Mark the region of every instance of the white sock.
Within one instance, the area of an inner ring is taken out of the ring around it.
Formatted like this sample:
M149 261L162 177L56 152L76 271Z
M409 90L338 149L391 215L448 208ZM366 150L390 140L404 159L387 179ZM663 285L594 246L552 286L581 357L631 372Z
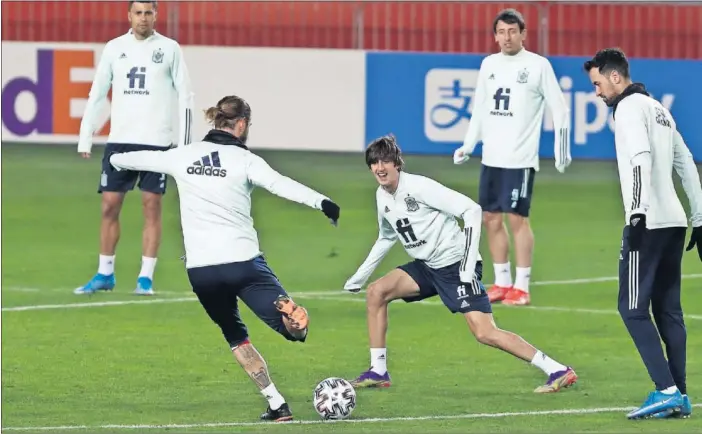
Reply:
M504 264L493 264L494 268L495 280L495 285L502 287L508 287L512 286L512 281L511 270L509 261Z
M141 270L138 277L147 277L153 280L153 276L157 260L157 258L151 258L142 256L142 265Z
M371 358L371 370L376 373L380 375L384 375L387 371L387 361L386 348L370 348Z
M98 273L104 275L110 275L114 274L114 269L115 255L109 256L103 255L99 255L99 264Z
M528 293L529 291L529 283L530 279L531 267L516 267L516 277L514 287Z
M543 371L548 375L550 375L556 372L563 371L567 370L567 367L557 362L541 352L537 350L535 355L531 362L531 364L537 367Z
M280 408L285 402L285 400L282 396L278 391L273 383L261 390L261 394L268 400L271 410L276 410Z
M668 388L661 391L662 393L667 394L673 394L677 392L678 390L677 386L672 386Z

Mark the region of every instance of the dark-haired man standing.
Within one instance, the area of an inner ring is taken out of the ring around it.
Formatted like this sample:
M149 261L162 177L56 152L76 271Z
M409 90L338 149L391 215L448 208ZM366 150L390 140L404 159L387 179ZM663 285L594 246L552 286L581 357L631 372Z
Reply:
M495 39L501 52L486 57L481 64L473 102L472 115L463 145L454 152L454 164L461 164L468 160L478 142L483 142L482 161L478 202L483 210L483 218L493 261L495 280L488 292L489 301L512 305L528 305L531 301L529 292L534 242L534 237L529 220L535 174L539 169L539 145L543 118L546 105L551 110L555 134L554 153L556 170L563 173L570 163L569 130L570 118L569 109L548 59L525 49L526 29L524 18L515 9L505 9L495 19L493 25ZM514 282L512 278L509 256L509 236L503 220L506 213L514 241L516 265Z
M620 49L603 49L583 65L598 95L612 109L615 125L615 143L626 222L623 233L619 263L619 312L656 387L641 407L627 414L630 419L650 417L688 417L692 410L686 389L686 332L681 304L681 286L682 260L687 223L687 216L676 192L672 173L674 168L680 176L692 210L691 221L693 228L687 251L696 246L702 261L702 188L698 172L692 156L676 127L675 120L666 108L648 94L643 84L632 82L627 58ZM661 337L666 346L667 361L660 343ZM653 313L657 328L650 319L649 307Z
M115 285L115 254L120 235L119 218L126 193L138 185L142 193L144 224L142 240L142 266L136 281L135 294L140 295L154 295L153 281L162 229L162 198L166 190L167 179L165 174L145 171L131 171L117 172L109 170L109 158L114 153L144 150L166 150L174 143L181 146L191 143L191 131L193 96L188 72L181 48L177 42L154 31L157 13L157 1L132 1L124 4L128 7L128 17L131 27L127 33L111 40L104 47L97 68L81 124L77 150L83 158L90 158L93 138L108 92L112 87L111 116L111 128L104 152L98 193L102 194L100 237L100 251L97 272L89 282L75 289L75 294L91 294L100 290L112 290ZM179 126L173 125L174 106L178 109Z

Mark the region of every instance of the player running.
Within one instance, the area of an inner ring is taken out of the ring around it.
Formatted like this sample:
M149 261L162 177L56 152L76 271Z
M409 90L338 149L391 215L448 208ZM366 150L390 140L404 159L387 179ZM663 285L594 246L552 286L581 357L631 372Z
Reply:
M190 144L193 100L188 72L180 46L177 42L154 31L157 12L156 1L129 1L128 15L131 25L129 32L110 41L105 46L98 65L81 124L78 151L84 158L90 158L93 135L108 92L112 86L111 126L102 161L102 170L98 192L102 194L102 209L99 264L97 274L86 284L74 290L75 294L90 294L100 290L112 290L115 285L115 254L120 235L119 218L125 194L137 185L141 191L144 217L142 265L137 280L135 293L139 295L154 295L153 278L162 231L161 210L167 182L165 174L145 171L132 171L116 172L109 170L109 158L113 153L141 150L165 150L172 146L174 136L173 107L177 107L179 120L178 145Z
M454 152L454 163L461 164L468 160L478 142L482 140L483 146L478 202L484 211L483 217L494 267L495 282L488 292L490 301L513 305L530 305L529 287L533 255L534 237L529 221L535 174L539 169L539 145L544 111L547 104L553 117L555 136L554 152L556 169L562 174L571 162L569 138L570 113L552 67L547 59L525 49L523 43L526 37L525 23L521 14L512 8L501 12L494 20L493 27L496 41L502 52L486 57L482 62L476 87L471 119L463 145ZM513 284L509 258L509 236L503 220L503 214L507 214L514 241L516 264L516 278Z
M255 186L262 187L276 195L321 210L336 226L340 212L339 207L324 196L276 172L260 157L251 153L246 146L252 111L244 100L236 96L226 96L206 112L207 118L214 126L201 142L161 152L145 150L111 155L109 162L118 170L163 172L173 177L178 187L188 276L194 292L209 316L220 328L238 362L256 384L270 405L260 418L269 421L292 420L292 412L272 381L265 361L250 342L247 328L239 316L238 300L243 301L261 320L288 340L305 342L309 318L306 310L289 297L261 253L251 214L251 192Z
M380 185L376 193L379 235L368 256L356 272L345 284L344 289L351 291L358 291L399 238L406 251L415 260L397 268L368 286L366 304L371 358L370 369L353 381L354 387L389 387L391 381L387 366L386 336L388 320L388 303L401 298L406 302L414 302L438 295L451 313L462 313L471 331L479 342L503 350L540 368L549 376L547 382L534 391L538 393L556 392L575 383L578 378L574 370L555 361L513 333L497 328L494 322L490 303L481 282L482 272L482 259L478 251L481 231L481 207L469 198L429 178L405 172L401 151L393 135L375 139L365 152L366 163ZM464 230L459 227L456 217L464 219Z
M679 174L692 211L691 220L693 228L687 251L696 246L702 261L702 187L693 157L677 129L675 121L669 111L648 94L643 84L631 82L628 59L620 49L604 49L583 65L598 95L613 109L615 143L626 224L623 232L619 262L619 311L656 388L639 408L630 412L628 418L635 419L653 416L659 418L690 416L692 408L686 389L686 331L681 304L682 259L687 225L687 216L675 190L673 170ZM661 338L666 345L667 361L660 342ZM652 312L656 325L652 323L649 308Z

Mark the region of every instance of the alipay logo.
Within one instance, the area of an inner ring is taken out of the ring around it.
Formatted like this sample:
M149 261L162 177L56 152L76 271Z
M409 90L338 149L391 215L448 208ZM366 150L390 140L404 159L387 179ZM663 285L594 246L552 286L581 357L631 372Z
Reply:
M473 108L473 99L478 78L479 69L442 69L436 68L428 71L425 77L424 131L427 138L432 141L439 142L463 142Z

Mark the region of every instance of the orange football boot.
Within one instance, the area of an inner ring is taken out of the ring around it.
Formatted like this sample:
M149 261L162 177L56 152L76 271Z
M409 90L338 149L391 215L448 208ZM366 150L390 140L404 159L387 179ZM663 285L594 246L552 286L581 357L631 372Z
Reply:
M530 294L527 292L516 288L512 288L506 295L503 300L501 304L517 306L528 305L530 304Z
M504 300L506 295L512 290L512 287L504 287L496 285L493 285L487 292L489 299L491 303L499 302Z
M299 330L303 330L307 328L309 321L307 310L303 307L298 305L287 295L279 295L275 303L277 310L290 320L293 327Z

